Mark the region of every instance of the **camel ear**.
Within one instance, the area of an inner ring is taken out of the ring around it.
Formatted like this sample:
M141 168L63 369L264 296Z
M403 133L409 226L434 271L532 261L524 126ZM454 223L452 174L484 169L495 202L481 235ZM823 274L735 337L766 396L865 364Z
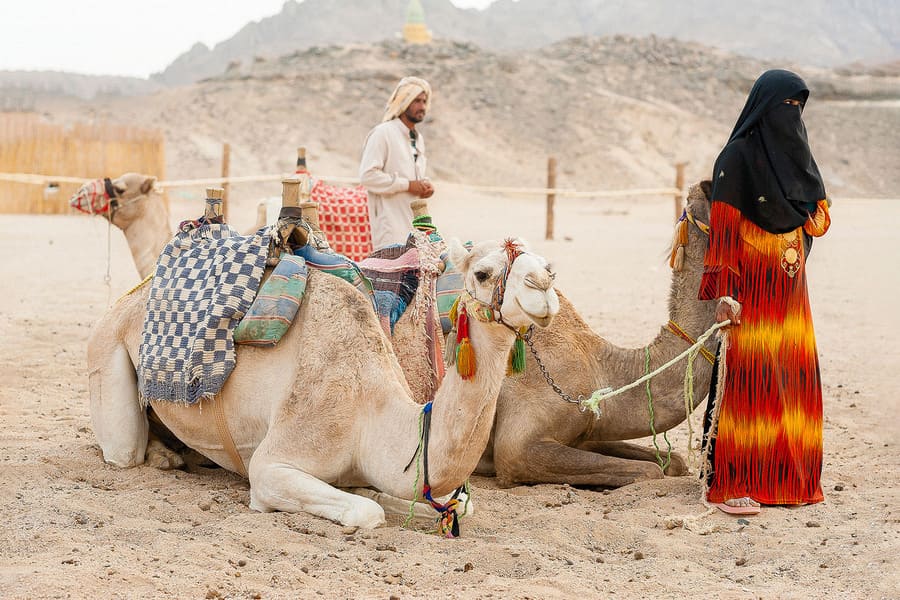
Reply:
M153 189L155 182L156 184L157 178L152 176L147 178L141 183L140 190L141 194L147 194Z
M467 270L470 257L470 253L465 247L459 239L454 237L448 240L448 249L450 261L456 270L460 272L464 272Z

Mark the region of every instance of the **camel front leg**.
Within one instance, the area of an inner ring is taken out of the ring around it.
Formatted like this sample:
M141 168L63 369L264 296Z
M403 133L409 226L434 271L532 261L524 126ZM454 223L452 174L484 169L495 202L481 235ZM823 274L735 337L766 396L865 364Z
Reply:
M375 501L340 490L289 463L261 451L262 445L251 459L248 472L251 487L250 508L260 512L282 511L287 512L307 512L344 525L366 528L375 528L385 522L384 511Z
M577 448L583 450L608 456L631 460L645 461L659 464L657 460L657 453L655 449L621 441L586 441L578 444ZM666 476L682 476L688 474L687 463L680 454L672 452L670 464L666 468L664 472ZM668 455L668 451L662 451L658 454L664 461Z
M137 377L127 351L123 345L115 345L108 356L100 356L95 360L89 355L89 380L90 410L93 429L102 452L104 461L113 465L125 468L139 465L144 462L148 436L148 423L146 414L140 405L137 389Z
M655 464L607 456L567 446L553 440L532 443L525 452L509 461L497 461L498 480L505 485L511 485L519 483L566 483L574 485L598 486L615 488L639 481L662 478L664 473Z

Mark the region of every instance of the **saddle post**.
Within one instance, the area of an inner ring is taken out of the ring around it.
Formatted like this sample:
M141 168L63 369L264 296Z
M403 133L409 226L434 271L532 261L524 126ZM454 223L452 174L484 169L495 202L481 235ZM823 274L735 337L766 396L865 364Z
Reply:
M302 146L297 148L297 159L295 177L300 182L298 204L301 210L302 219L309 224L310 228L316 233L317 237L326 238L322 231L319 223L318 214L319 203L311 201L312 183L312 179L308 170L306 152L306 148Z
M297 225L301 217L300 199L302 178L291 177L282 181L283 188L282 193L282 207L276 227L278 244L287 251L292 246L302 246L308 243L308 233L304 228Z
M436 242L435 237L440 240L440 237L430 215L427 200L422 198L410 201L410 207L413 213L413 217L412 224L414 228L429 235L429 239Z
M223 204L224 188L206 188L206 200L204 217L207 222L223 223Z
M413 213L414 218L429 215L427 199L419 199L413 200L409 203Z
M306 148L302 146L297 149L296 174L308 173L306 158Z

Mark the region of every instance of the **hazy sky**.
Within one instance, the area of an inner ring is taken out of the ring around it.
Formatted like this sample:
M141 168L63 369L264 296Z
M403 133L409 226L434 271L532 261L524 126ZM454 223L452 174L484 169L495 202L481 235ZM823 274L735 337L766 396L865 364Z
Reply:
M52 70L94 74L125 75L144 77L161 70L199 40L210 47L230 37L248 23L280 12L284 0L7 0L0 1L0 70ZM455 5L466 8L483 8L494 0L451 0Z

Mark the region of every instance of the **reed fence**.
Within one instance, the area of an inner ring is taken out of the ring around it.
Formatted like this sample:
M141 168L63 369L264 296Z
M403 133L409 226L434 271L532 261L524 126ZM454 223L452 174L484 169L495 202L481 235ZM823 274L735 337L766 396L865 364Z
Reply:
M131 171L155 174L162 179L165 170L164 139L160 130L108 124L78 124L67 126L43 122L38 115L27 113L0 113L0 172L20 176L0 178L0 213L66 214L70 211L68 200L83 181Z

